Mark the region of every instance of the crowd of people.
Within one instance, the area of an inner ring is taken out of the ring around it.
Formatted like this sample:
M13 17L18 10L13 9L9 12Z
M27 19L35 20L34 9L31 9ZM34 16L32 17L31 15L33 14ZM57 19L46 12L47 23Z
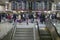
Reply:
M8 20L7 21L11 23L11 22L15 22L17 19L17 22L22 23L20 22L27 21L28 23L28 19L30 19L32 24L34 21L34 19L39 19L41 23L45 22L46 18L46 15L43 13L39 13L41 14L36 13L34 16L34 14L30 14L26 13L25 15L25 13L19 14L9 14L4 13L0 14L0 22L2 22L2 19L4 21ZM52 17L52 16L51 15L51 17Z

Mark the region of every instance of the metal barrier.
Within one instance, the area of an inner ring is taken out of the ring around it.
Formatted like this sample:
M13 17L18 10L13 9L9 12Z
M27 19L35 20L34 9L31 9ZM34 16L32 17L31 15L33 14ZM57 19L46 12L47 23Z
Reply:
M5 36L0 40L13 40L14 34L16 30L16 23L14 23L14 27L8 32L6 36Z

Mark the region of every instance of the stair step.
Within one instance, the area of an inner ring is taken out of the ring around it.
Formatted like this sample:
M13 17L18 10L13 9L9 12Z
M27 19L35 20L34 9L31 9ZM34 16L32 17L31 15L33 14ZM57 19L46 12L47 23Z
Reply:
M22 35L27 35L30 36L34 34L29 33L31 34L25 33L19 33L21 34L16 34L17 36L21 35L24 36Z
M35 40L33 39L13 39L16 40Z
M13 39L33 39L33 37L16 37Z
M22 33L23 35L23 33L28 34L26 33L31 34L34 32L15 32L18 34Z
M30 40L28 39L33 40L33 28L17 28L15 33L14 40Z
M29 35L31 34L27 35L21 34L23 35L20 34L18 35L14 35L17 36L32 36L34 35Z
M33 32L33 30L16 30L16 32Z
M27 30L33 30L33 28L18 28L15 30L24 30L22 31Z

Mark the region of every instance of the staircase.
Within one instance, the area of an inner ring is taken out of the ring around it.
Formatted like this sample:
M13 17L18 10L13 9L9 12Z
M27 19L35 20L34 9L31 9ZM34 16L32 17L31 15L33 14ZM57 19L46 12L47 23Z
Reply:
M40 40L52 40L52 39L51 35L49 31L45 29L43 30L44 29L40 29Z
M33 28L17 28L14 36L14 40L34 40L33 33Z

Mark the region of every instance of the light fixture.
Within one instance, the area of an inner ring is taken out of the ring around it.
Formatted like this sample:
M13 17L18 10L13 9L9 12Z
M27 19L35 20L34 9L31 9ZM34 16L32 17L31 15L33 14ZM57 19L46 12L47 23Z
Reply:
M17 12L20 13L20 11Z
M25 11L20 11L23 12Z
M43 11L46 13L48 11Z
M56 25L55 22L54 25Z
M4 9L7 11L9 9Z
M50 11L47 12L50 13Z
M9 3L7 0L5 3Z
M57 3L60 4L60 2Z
M15 11L13 11L13 13L18 13Z

